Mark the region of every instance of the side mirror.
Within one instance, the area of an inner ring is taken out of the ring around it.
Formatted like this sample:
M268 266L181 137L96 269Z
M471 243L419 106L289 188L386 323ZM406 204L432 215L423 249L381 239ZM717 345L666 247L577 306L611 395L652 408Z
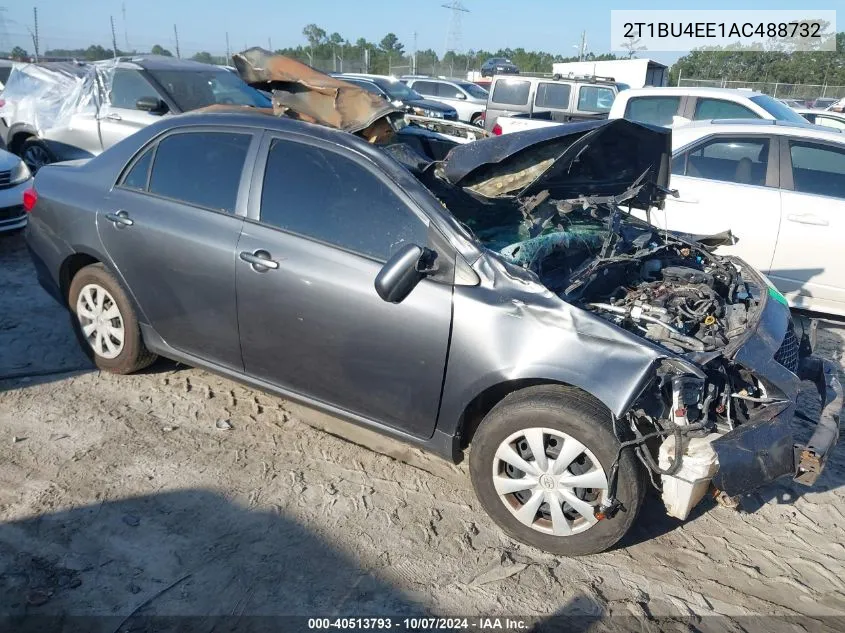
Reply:
M419 283L423 278L436 271L435 261L437 254L430 249L418 246L414 244L408 244L395 253L384 265L376 277L374 285L377 293L382 300L392 303L401 303Z
M165 114L168 110L167 104L158 97L148 96L139 98L136 102L136 109L149 112L153 114Z
M466 100L467 98L465 94L461 92L457 92L459 93L456 93L455 98L462 100Z

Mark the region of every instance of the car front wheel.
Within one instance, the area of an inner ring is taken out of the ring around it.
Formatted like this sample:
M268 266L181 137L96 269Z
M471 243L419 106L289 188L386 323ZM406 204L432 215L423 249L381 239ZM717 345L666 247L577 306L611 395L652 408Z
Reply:
M37 139L31 138L24 143L21 153L21 158L33 175L43 166L56 162L56 157L48 147L41 141Z
M149 366L156 360L156 355L148 351L142 339L136 315L127 296L113 275L101 264L94 264L81 269L74 277L71 283L68 296L74 330L85 352L101 370L119 374L129 374Z
M642 469L629 450L620 455L616 496L623 508L611 518L599 519L596 515L601 504L608 499L609 475L620 445L613 427L613 419L609 411L588 395L577 389L556 385L544 385L513 392L493 408L480 425L470 447L470 471L476 494L491 518L510 536L517 540L556 554L571 556L601 552L611 547L625 535L633 523L642 503L645 489Z

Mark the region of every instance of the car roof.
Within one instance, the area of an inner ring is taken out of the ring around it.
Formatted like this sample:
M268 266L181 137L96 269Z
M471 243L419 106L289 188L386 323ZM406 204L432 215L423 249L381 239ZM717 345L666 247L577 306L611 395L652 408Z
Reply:
M650 96L698 96L725 97L748 98L756 96L761 96L765 93L749 90L725 88L703 87L646 87L644 88L632 88L625 91L626 98L645 95Z
M168 56L154 55L137 55L139 56L122 57L118 58L118 63L119 67L150 70L186 70L209 71L224 71L224 69L216 65L199 62L191 60L186 60ZM106 64L112 60L107 60Z
M697 121L673 128L673 147L678 148L710 135L753 135L757 134L780 135L787 135L820 140L827 140L845 144L845 134L834 129L820 126L795 124L782 121L756 119L739 119L735 120L719 120Z
M394 76L362 73L344 73L340 74L333 74L332 76L339 78L353 78L371 80L379 79L394 82L399 82L399 78Z
M801 114L822 114L832 116L835 118L845 118L845 113L839 113L831 110L816 108L795 108L795 111Z

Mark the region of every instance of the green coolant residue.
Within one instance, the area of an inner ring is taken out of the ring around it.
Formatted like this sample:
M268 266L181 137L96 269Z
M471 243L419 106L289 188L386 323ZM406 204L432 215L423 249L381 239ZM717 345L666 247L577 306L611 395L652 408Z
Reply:
M776 288L770 285L768 291L769 296L785 306L789 307L788 306L788 302L784 295L779 292Z

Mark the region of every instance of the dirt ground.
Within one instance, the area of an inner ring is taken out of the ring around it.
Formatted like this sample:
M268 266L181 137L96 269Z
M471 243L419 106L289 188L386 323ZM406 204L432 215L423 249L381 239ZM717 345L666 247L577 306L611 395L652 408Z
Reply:
M163 362L141 375L122 377L95 372L77 347L64 312L37 285L21 236L0 238L0 615L57 614L132 617L155 615L245 616L286 614L333 616L403 614L676 616L701 628L720 619L706 616L796 615L789 627L835 630L829 617L845 615L845 449L835 454L815 489L803 488L786 479L742 501L746 511L734 511L706 503L685 524L664 516L659 499L652 495L633 533L613 552L576 559L558 558L512 541L498 531L473 496L465 466L455 466L334 421L308 415L310 423L330 427L332 435L302 422L305 412L292 404L202 371ZM829 325L820 327L818 353L841 363L845 330ZM815 413L811 391L801 405L808 415ZM764 629L781 630L782 620L772 621ZM338 438L351 433L357 444Z

